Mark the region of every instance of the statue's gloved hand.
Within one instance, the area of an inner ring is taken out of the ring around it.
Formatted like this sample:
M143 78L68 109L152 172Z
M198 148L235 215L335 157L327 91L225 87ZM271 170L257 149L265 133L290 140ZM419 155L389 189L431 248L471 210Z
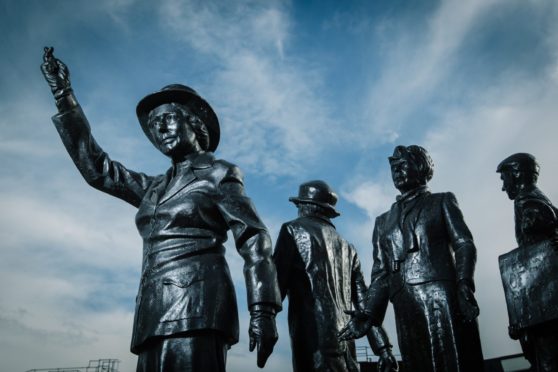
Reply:
M471 284L468 280L461 280L458 284L458 302L462 319L466 322L470 322L477 318L479 314L479 308L476 300L474 296L474 291Z
M341 330L338 334L337 337L339 341L348 341L354 339L361 338L369 331L373 324L373 319L369 316L363 312L359 310L349 311L351 310L345 310L345 314L351 315L351 319Z
M58 59L53 56L53 47L44 47L43 63L41 66L41 70L46 80L49 85L54 96L57 99L69 94L72 90L69 78L69 71L66 65Z
M259 368L263 368L268 358L271 354L278 337L275 320L275 310L272 306L266 305L259 304L251 306L250 313L251 316L249 328L249 350L252 351L257 347L257 364Z
M522 333L520 328L515 324L510 324L508 327L508 333L510 338L514 340L518 340L521 337Z
M397 362L391 351L391 347L384 347L380 352L378 366L378 372L395 372L399 371L398 363Z

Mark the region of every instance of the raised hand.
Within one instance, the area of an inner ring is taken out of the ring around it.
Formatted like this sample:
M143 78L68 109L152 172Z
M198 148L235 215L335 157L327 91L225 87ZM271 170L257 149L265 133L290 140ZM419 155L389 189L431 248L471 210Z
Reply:
M53 56L53 47L44 47L43 63L41 66L41 70L46 80L49 85L54 96L57 99L71 93L71 84L69 78L69 71L66 65L58 59Z

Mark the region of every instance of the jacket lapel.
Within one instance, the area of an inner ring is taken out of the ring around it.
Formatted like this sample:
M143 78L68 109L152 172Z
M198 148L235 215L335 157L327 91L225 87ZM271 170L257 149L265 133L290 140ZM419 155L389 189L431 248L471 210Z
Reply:
M401 206L399 202L395 202L392 206L390 212L387 216L386 226L389 235L389 239L388 239L392 257L394 262L404 261L406 251L405 253L403 234L400 223L401 219Z
M193 182L196 178L190 166L188 169L173 177L170 181L163 196L160 199L158 204L162 204L164 203L179 192L188 185Z
M200 153L192 161L191 165L185 169L181 169L174 177L172 177L163 195L160 199L158 204L164 203L181 191L187 186L194 182L197 178L194 172L194 169L202 169L210 167L213 163L214 159L212 153ZM172 174L172 168L167 174Z
M426 187L422 187L414 193L410 198L405 201L402 201L402 210L400 220L400 224L402 231L405 249L409 252L415 252L419 248L415 232L415 229L418 218L422 209L421 204L425 195L429 195L430 193ZM410 214L413 218L408 218Z
M401 224L403 225L408 215L413 209L419 200L421 196L418 196L413 198L413 199L403 203L403 205L401 215Z

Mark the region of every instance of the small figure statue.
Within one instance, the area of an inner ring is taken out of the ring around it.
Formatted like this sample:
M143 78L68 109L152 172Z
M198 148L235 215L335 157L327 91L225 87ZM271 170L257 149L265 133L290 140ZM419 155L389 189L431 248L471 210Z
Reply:
M372 324L382 324L389 299L393 303L403 366L405 370L426 372L483 371L483 359L476 319L479 311L474 295L474 284L473 277L476 260L476 251L471 233L465 223L455 197L452 193L431 193L426 185L433 175L433 162L425 149L417 145L406 146L397 146L389 159L394 185L401 192L391 209L376 219L373 235L373 265L367 305L364 312L355 314L339 335L341 339L357 338L362 336Z
M326 182L318 180L306 182L300 185L298 196L289 198L298 208L298 218L282 225L275 249L274 256L282 299L289 296L289 306L288 317L293 359L293 370L297 372L316 371L359 372L359 367L356 358L354 341L337 341L337 333L350 318L345 312L353 306L359 308L364 305L367 290L361 270L360 262L354 247L339 235L330 219L340 216L334 207L338 198ZM391 346L384 330L380 327L373 327L368 334L371 346L376 355L380 355L380 372L397 371L397 363L391 352Z
M83 177L91 186L123 200L138 208L136 224L143 241L143 259L141 279L136 304L131 351L138 355L137 372L162 371L224 371L227 349L238 341L238 312L233 284L225 258L223 244L227 238L227 230L232 230L238 252L243 258L249 310L251 317L249 331L251 352L257 346L257 363L262 369L277 340L275 313L282 308L272 254L270 237L250 200L244 193L243 178L238 167L225 161L215 159L213 154L219 142L219 122L211 106L192 89L180 84L169 85L141 100L136 109L141 127L154 146L172 160L172 166L164 175L150 176L130 170L109 158L92 136L89 124L72 91L68 68L53 56L53 48L45 48L44 61L41 68L55 98L59 113L52 118L65 147Z
M558 282L556 268L558 261L558 256L555 251L558 246L558 210L536 185L539 173L539 166L532 154L516 153L503 160L496 168L503 182L502 189L514 203L515 217L515 235L519 247L514 254L518 256L519 263L525 266L525 273L520 281L516 281L513 290L517 296L520 292L519 286L531 287L526 294L527 299L521 302L526 305L526 318L531 322L539 324L529 326L518 324L509 324L509 334L512 339L519 339L525 356L531 363L535 371L543 372L558 371L558 321L556 317L558 305L555 301L558 297ZM549 320L543 319L545 312L540 310L554 311L554 318ZM524 253L539 255L530 263ZM548 269L551 264L555 266L550 273L541 274L540 270ZM513 298L506 293L506 300L514 302ZM506 269L501 257L501 269ZM504 285L506 290L505 274L503 274ZM543 246L545 242L549 242L548 247ZM518 271L510 268L511 272ZM544 261L544 265L537 264ZM512 310L508 305L508 312ZM545 287L539 288L543 283Z

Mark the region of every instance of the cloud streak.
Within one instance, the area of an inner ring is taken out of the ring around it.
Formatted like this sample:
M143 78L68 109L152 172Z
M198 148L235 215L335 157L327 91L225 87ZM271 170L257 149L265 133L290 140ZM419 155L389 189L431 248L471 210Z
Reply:
M460 106L449 102L438 103L437 113L427 127L421 126L422 132L407 136L403 136L404 130L411 130L412 123L408 116L418 115L418 105L427 100L450 71L455 71L461 62L452 57L462 54L462 41L473 32L472 27L486 18L486 12L494 10L495 6L507 6L501 2L488 4L461 4L446 1L436 13L431 23L428 42L412 48L405 44L405 55L419 55L409 62L403 54L394 53L393 72L387 70L378 87L372 91L383 110L378 117L391 128L401 128L399 142L408 145L414 142L427 148L435 162L435 174L430 186L434 192L453 191L456 195L467 222L474 235L478 251L477 280L477 296L481 309L480 326L485 358L520 352L519 345L505 337L507 328L507 314L499 273L497 257L515 247L513 219L513 205L501 191L501 182L495 171L496 165L507 156L515 152L529 152L535 154L542 166L539 186L553 200L558 200L558 178L551 169L555 155L555 143L548 138L555 138L558 134L555 123L558 112L555 103L558 98L558 85L555 75L557 58L544 61L545 69L527 74L521 66L510 65L502 75L493 77L492 86L474 76L466 81L453 80L451 89L463 92L467 99L460 100ZM373 218L390 207L384 185L392 183L383 172L375 176L370 175L359 183L347 186L344 194L347 200L363 209ZM547 37L544 44L549 48L556 44L558 29L554 24L543 24ZM371 224L363 221L355 227L355 239L362 239L361 231ZM407 74L397 76L396 71L411 71L416 77L406 84ZM389 85L394 87L384 100L380 96L380 91ZM445 28L449 34L443 36L439 34ZM400 68L405 64L410 65L407 70ZM525 22L529 20L519 19L515 22ZM393 119L403 121L399 125Z
M270 176L294 175L300 172L337 142L339 133L331 124L328 107L318 94L321 82L317 74L307 66L291 57L288 46L292 35L288 6L282 0L264 4L252 1L243 1L234 5L217 7L215 2L175 1L165 1L160 9L161 21L173 30L175 37L200 52L213 56L220 65L208 84L208 90L215 99L213 103L218 109L221 120L224 140L220 151L225 158L235 159L247 172L266 174ZM316 133L321 134L321 141L314 141Z

